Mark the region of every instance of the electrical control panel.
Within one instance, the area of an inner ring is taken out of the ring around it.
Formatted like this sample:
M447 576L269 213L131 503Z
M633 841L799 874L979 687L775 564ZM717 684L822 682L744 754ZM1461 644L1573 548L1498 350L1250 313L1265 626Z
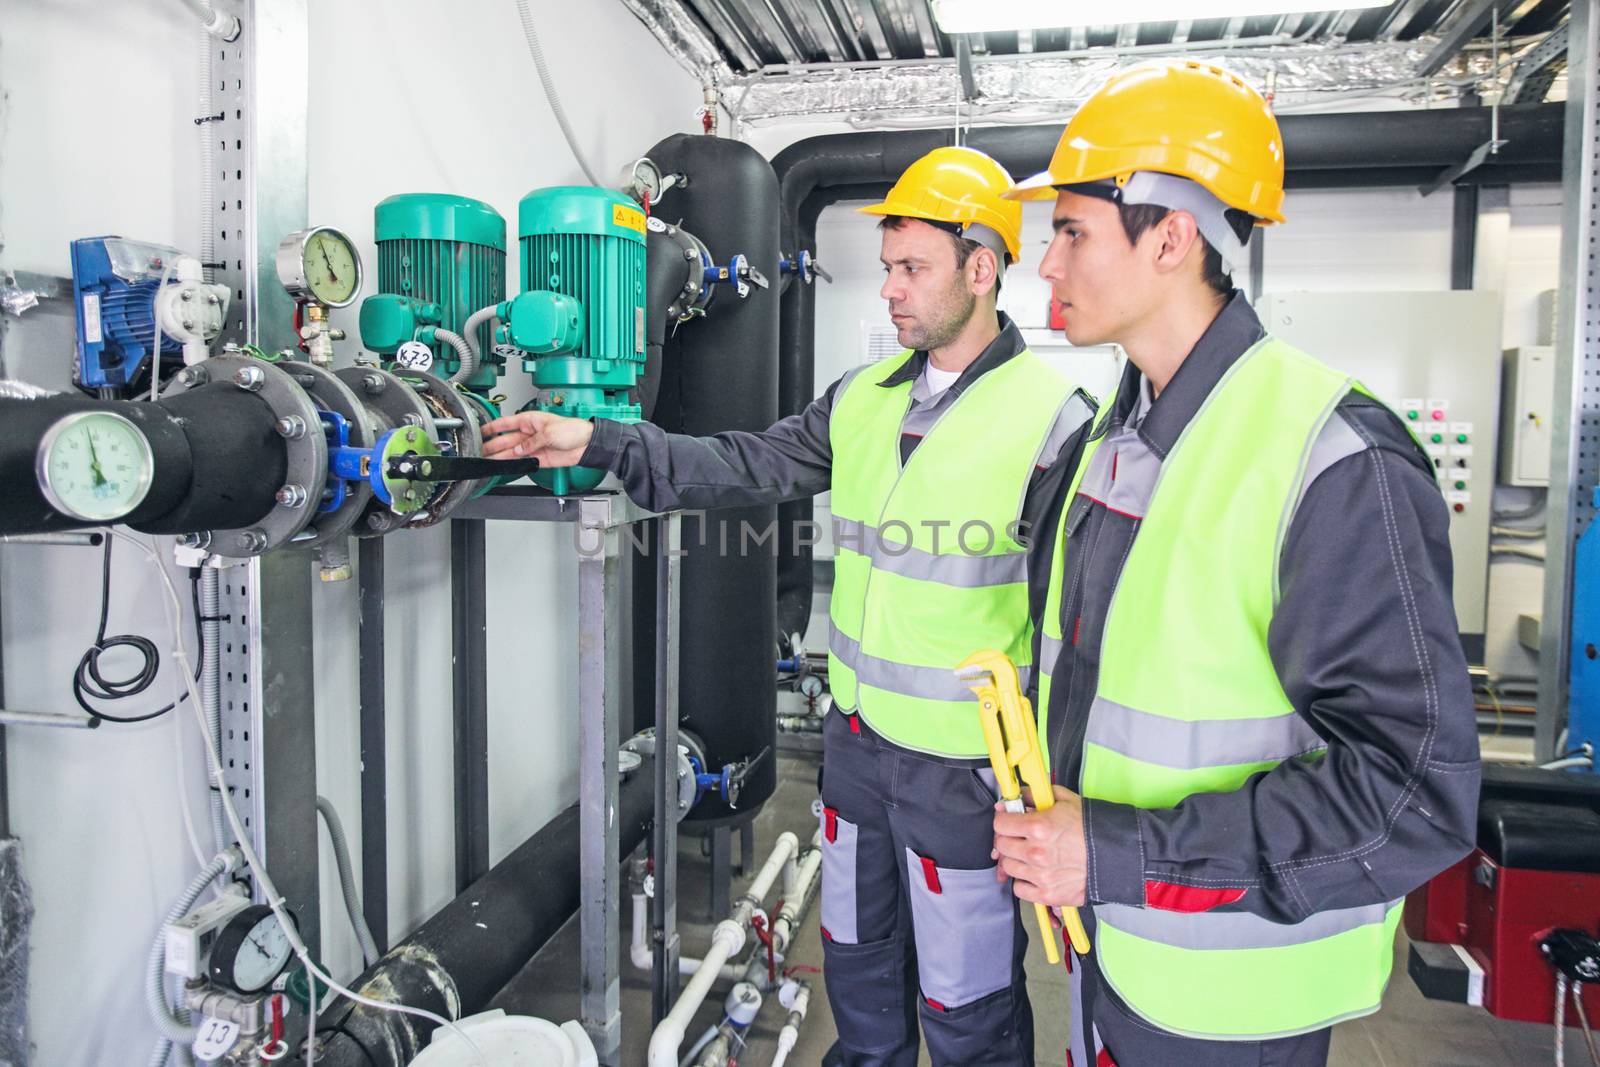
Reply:
M1454 565L1453 597L1464 644L1479 656L1485 628L1491 511L1500 424L1501 311L1498 293L1467 291L1267 294L1258 301L1258 312L1267 331L1354 377L1406 421L1429 457L1450 512L1450 536Z
M1530 346L1508 350L1504 356L1504 373L1499 477L1502 484L1523 487L1547 487L1550 467L1554 394L1554 349L1547 346Z

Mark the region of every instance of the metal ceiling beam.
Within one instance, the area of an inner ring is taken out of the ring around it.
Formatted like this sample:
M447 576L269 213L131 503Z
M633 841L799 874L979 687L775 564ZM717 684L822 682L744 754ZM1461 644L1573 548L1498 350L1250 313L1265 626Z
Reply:
M837 0L845 5L859 31L865 34L878 59L890 59L894 57L894 50L871 0Z
M1521 58L1514 68L1502 97L1502 103L1509 105L1521 103L1541 103L1552 86L1559 68L1566 60L1570 24L1564 24L1550 33L1544 40Z
M1402 0L1393 7L1376 35L1377 40L1386 42L1396 40L1429 0Z
M972 60L971 35L959 34L955 36L956 55L963 100L970 103L977 99L980 94L975 79Z
M1433 50L1418 67L1419 77L1431 77L1459 54L1464 47L1488 27L1497 9L1503 20L1518 4L1518 0L1464 0Z

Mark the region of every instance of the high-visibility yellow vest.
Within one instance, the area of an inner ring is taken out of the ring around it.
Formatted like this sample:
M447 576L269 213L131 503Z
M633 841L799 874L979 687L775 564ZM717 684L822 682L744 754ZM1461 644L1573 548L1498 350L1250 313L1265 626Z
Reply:
M1194 793L1236 791L1250 776L1290 759L1319 759L1324 745L1287 699L1268 651L1268 630L1278 597L1278 560L1313 445L1342 398L1357 385L1349 378L1269 336L1240 358L1213 391L1168 454L1113 594L1103 635L1100 672L1083 745L1082 795L1149 809L1172 808ZM1183 913L1118 905L1096 906L1098 965L1113 989L1139 1015L1167 1031L1209 1039L1255 1040L1309 1032L1377 1010L1390 974L1400 901L1315 914L1299 924L1277 924L1246 912ZM1061 603L1067 511L1063 506L1040 646L1044 669L1053 669L1063 641ZM1069 491L1074 496L1104 437L1087 447ZM1039 702L1045 720L1051 680L1041 674Z
M1066 376L1026 350L978 378L952 403L902 466L900 437L913 383L882 385L913 356L910 352L857 373L836 398L829 426L834 466L831 486L836 552L830 611L829 682L837 707L857 711L877 733L904 747L942 755L981 758L987 753L971 692L952 673L976 649L1005 650L1026 674L1032 663L1025 547L1019 525L1029 482L1059 416L1077 388Z

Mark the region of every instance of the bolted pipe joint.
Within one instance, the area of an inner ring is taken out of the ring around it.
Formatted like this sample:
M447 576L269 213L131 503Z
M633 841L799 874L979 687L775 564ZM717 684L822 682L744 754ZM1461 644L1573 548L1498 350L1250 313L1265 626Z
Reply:
M265 381L265 376L263 368L252 366L238 368L233 377L234 384L238 387L247 391L255 392L261 389Z

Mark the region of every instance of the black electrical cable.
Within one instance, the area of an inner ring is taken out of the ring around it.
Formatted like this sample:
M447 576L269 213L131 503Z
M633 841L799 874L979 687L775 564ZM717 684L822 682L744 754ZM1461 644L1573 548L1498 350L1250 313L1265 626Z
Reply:
M154 683L159 673L160 655L154 643L142 635L106 635L108 620L111 577L111 562L114 537L108 534L104 546L101 599L98 627L94 643L85 651L74 673L72 688L75 701L93 719L122 724L138 723L154 719L172 710L189 696L187 690L174 701L152 712L134 716L120 716L109 714L91 705L86 697L102 701L122 700L142 694ZM118 647L134 649L143 658L143 665L132 675L123 679L107 679L100 670L99 659L107 650ZM199 599L199 570L191 567L190 584L198 647L194 681L199 682L205 655L204 637Z

